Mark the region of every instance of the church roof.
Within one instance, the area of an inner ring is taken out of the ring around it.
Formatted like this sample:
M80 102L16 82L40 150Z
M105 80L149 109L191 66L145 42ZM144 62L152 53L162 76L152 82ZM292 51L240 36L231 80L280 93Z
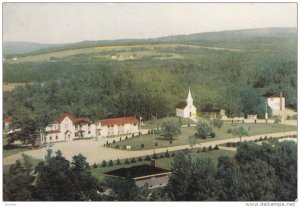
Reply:
M176 108L180 109L184 109L187 105L187 102L185 101L180 102L179 104L177 104Z

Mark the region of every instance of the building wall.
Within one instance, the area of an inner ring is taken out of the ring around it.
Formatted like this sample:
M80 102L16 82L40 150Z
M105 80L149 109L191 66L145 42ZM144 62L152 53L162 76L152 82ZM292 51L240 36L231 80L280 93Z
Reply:
M176 108L176 116L180 117L184 117L184 110L182 109Z
M126 134L130 134L135 133L135 134L139 132L138 125L139 124L134 124L136 125L129 123L125 123L127 124L123 124L117 125L117 124L106 126L101 126L101 124L98 124L97 127L97 131L100 132L100 136L98 132L97 136L101 138L109 136L112 136Z
M187 106L183 109L176 108L176 116L185 118L192 117L196 117L196 107L192 105L189 105Z
M61 133L50 133L52 134L48 134L45 136L44 137L42 141L42 143L47 142L57 142L66 141L64 137Z
M270 108L275 111L279 111L280 109L280 97L269 97L271 98L267 98L267 102ZM282 110L285 110L285 97L282 97Z
M170 174L166 174L168 175L154 176L141 179L137 179L136 181L136 185L139 187L143 187L144 185L148 184L148 188L150 189L160 187L166 186L169 180Z

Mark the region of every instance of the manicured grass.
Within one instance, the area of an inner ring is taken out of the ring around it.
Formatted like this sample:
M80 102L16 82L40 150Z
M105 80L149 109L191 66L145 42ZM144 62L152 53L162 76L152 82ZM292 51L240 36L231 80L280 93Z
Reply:
M194 139L194 135L196 132L196 127L186 127L181 129L181 135L177 136L173 141L171 145L168 140L164 140L159 134L149 134L132 138L118 142L109 146L116 147L118 144L122 150L125 145L130 145L132 150L137 150L158 148L183 145L188 145L191 139ZM219 140L231 138L235 137L231 133L227 133L228 129L237 127L242 126L249 131L250 136L262 134L289 131L297 130L296 126L285 125L279 124L237 124L225 123L222 128L218 129L219 128L213 128L216 134L216 138L200 139L196 138L195 143L201 143L215 140ZM144 148L141 147L141 144L144 144ZM155 143L158 145L155 147Z
M30 149L23 147L25 148L21 148L7 149L3 149L3 158L16 154L22 152L27 151Z
M192 120L187 118L171 117L165 117L165 118L154 120L147 121L143 124L141 128L144 129L155 129L161 126L163 122L168 121L180 122L178 121L180 120L182 125L195 124Z
M124 160L121 160L121 164L120 165L116 165L116 161L114 161L114 166L99 167L95 168L92 167L92 163L90 163L91 167L91 174L96 177L100 182L104 181L104 177L103 173L111 171L120 168L124 167L126 168L138 165L149 164L150 164L150 161L144 161L138 162L136 163L124 164ZM215 150L204 152L197 153L197 149L194 149L192 153L189 154L192 156L192 161L196 161L197 158L210 158L216 166L218 161L218 157L225 155L232 157L236 154L232 151L222 150ZM163 158L157 159L157 167L170 170L171 164L173 161L174 157L171 157L167 158ZM170 155L174 152L169 152ZM173 153L178 153L178 151ZM143 159L144 160L144 157L142 157Z

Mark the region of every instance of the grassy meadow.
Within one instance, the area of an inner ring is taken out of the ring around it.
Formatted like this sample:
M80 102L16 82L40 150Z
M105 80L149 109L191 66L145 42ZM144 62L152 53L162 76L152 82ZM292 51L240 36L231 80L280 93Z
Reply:
M174 139L171 145L168 140L164 140L159 134L150 134L139 136L133 138L129 138L120 142L112 143L110 146L114 148L118 145L123 149L123 146L130 145L132 150L141 150L157 148L170 147L172 146L187 145L194 139L194 135L196 132L196 127L193 126L181 128L181 134ZM230 130L229 129L237 127L242 126L249 131L250 136L269 133L275 133L280 132L297 130L296 126L285 125L281 124L233 124L226 122L225 123L222 128L214 128L214 132L216 133L216 138L200 139L195 139L195 144L202 143L217 140L221 140L236 137L226 131ZM141 144L144 144L144 148L141 147ZM158 145L155 148L155 143ZM118 142L118 139L114 140Z

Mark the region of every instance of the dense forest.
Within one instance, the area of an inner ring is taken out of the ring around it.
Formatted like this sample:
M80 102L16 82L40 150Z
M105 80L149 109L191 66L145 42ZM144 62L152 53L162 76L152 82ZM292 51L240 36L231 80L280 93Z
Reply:
M148 40L122 41L105 43L99 42L76 44L58 48L47 49L17 56L18 60L14 62L9 55L3 64L3 83L27 83L25 87L18 87L11 91L3 93L4 116L12 115L16 117L27 114L41 129L64 112L68 112L76 116L86 116L94 120L112 117L127 116L141 116L146 120L155 117L159 118L174 115L177 104L186 98L188 89L190 86L196 107L200 109L210 105L225 109L228 116L243 115L251 113L257 113L263 118L265 105L262 95L266 93L278 94L281 90L286 98L286 106L296 109L297 105L297 38L296 29L282 28L281 29L249 30L186 36L178 36ZM84 48L81 53L78 48Z
M50 149L44 160L33 166L28 156L23 155L23 162L17 160L15 164L10 166L9 173L4 175L3 191L4 201L126 201L242 201L295 201L297 197L297 145L291 141L279 142L275 140L271 142L265 142L260 145L253 142L244 142L239 144L235 158L221 155L216 166L210 159L203 159L192 160L190 152L186 150L176 152L171 168L172 172L167 187L154 190L148 190L147 186L138 189L130 175L125 179L120 179L109 177L100 181L91 175L91 169L84 156L80 154L73 157L71 162L65 159L59 150L53 156ZM106 193L101 193L106 189L111 189Z

